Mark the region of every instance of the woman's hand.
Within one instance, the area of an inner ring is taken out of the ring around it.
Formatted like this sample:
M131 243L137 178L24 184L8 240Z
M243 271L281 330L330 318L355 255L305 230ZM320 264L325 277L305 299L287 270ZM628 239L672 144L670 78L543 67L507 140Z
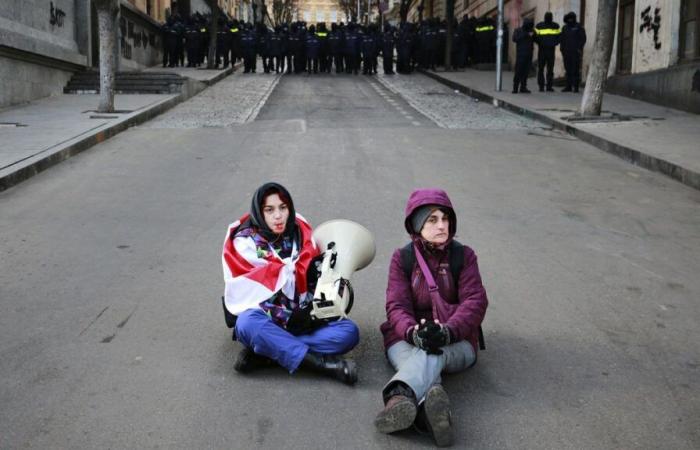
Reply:
M448 345L450 341L450 335L449 330L446 325L442 324L437 320L429 323L423 318L420 324L416 324L409 333L409 338L414 346L420 348L430 354L439 355L443 353L440 347Z
M444 324L440 323L436 318L433 323L429 323L422 328L418 333L423 335L420 337L425 341L430 348L439 348L447 345L450 343L451 339L449 328Z

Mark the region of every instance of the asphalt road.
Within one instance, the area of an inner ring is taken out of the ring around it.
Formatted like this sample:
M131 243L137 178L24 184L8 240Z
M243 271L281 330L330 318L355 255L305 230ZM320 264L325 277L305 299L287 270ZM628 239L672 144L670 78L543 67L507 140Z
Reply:
M375 432L372 420L381 407L380 389L392 373L384 358L380 332L388 263L392 250L406 242L402 211L412 188L438 185L449 192L458 214L458 239L476 249L490 302L484 327L487 347L473 370L444 379L455 414L456 448L493 449L700 449L700 193L532 123L526 126L503 111L466 101L464 108L484 108L476 115L490 124L482 130L472 117L470 129L443 129L382 84L360 76L282 77L253 122L223 127L186 128L149 126L132 129L0 194L0 448L423 448L432 446L431 439L408 432L389 437ZM246 211L255 188L269 179L281 182L291 190L297 209L315 225L332 218L350 218L372 230L378 243L376 260L354 278L356 299L352 317L361 328L361 343L351 354L360 367L360 381L353 387L302 372L291 376L276 368L242 377L231 368L240 345L232 342L221 311L222 281L220 251L227 225Z

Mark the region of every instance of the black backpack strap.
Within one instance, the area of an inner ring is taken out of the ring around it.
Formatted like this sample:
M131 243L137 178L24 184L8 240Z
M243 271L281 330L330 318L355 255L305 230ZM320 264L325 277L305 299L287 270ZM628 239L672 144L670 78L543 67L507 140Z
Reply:
M408 243L408 244L401 248L400 253L400 258L401 266L407 278L410 280L414 266L416 262L415 250L412 242Z
M480 350L484 350L486 349L483 331L481 325L479 327L479 333L478 338L479 348Z
M455 283L459 283L458 282L461 270L464 266L464 245L455 240L453 240L450 245L449 265L452 276Z

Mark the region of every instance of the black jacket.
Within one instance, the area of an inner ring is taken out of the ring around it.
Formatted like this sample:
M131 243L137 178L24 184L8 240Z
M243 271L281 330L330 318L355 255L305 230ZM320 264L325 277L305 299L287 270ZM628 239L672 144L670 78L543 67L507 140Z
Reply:
M565 26L562 28L560 42L561 42L560 49L562 53L570 53L577 52L581 53L586 42L586 36L585 29L580 24L576 22L576 17L575 13L568 13L565 17Z

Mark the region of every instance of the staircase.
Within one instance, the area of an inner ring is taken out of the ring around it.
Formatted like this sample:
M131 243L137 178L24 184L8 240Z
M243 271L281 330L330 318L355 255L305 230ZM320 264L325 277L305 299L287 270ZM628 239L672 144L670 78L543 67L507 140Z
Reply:
M116 93L123 94L169 94L180 93L185 82L186 78L174 73L164 72L117 72L116 77ZM99 92L99 72L90 70L75 73L64 89L64 93L69 94L93 94Z

